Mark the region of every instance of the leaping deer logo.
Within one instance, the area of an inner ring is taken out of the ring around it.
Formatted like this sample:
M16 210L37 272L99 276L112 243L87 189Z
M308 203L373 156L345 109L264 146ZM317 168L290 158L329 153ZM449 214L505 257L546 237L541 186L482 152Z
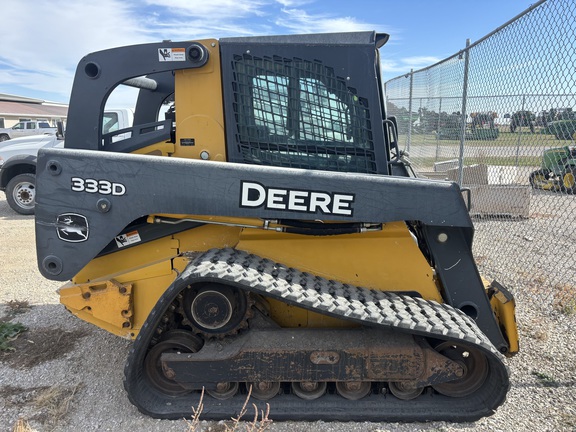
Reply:
M62 240L70 242L81 242L88 239L88 225L87 220L84 216L75 214L63 214L58 217L57 229L58 237Z

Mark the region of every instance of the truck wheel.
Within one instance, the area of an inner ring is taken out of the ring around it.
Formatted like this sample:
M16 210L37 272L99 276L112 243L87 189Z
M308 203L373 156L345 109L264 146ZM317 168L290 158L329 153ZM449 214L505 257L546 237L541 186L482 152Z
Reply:
M24 173L13 177L8 183L6 189L6 199L11 208L17 212L24 215L30 215L34 214L35 198L35 182L36 176L32 173Z
M562 176L561 183L562 181L562 190L570 194L576 193L576 168L569 168Z
M4 134L1 134L0 137L0 142L6 141L10 139L8 135Z

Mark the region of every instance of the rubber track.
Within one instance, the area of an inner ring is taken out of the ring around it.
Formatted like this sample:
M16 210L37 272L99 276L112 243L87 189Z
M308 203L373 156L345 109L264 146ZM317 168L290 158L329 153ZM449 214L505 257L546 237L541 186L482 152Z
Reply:
M143 375L142 364L155 329L179 292L189 284L204 281L221 282L293 305L327 315L360 323L367 326L391 328L402 332L461 343L483 351L488 360L490 372L483 386L472 395L464 398L451 398L429 391L412 401L402 401L391 395L372 394L358 401L351 401L334 394L328 394L314 401L306 401L290 394L281 394L268 401L271 407L270 418L274 420L377 421L473 421L493 413L496 408L504 402L509 387L508 370L501 356L471 318L448 305L409 296L352 286L306 273L239 250L231 249L213 249L195 258L164 294L153 309L135 341L126 363L124 385L130 400L143 413L159 418L182 418L191 415L191 407L198 405L199 393L193 393L177 397L167 397L150 387ZM202 419L228 419L237 414L244 402L246 395L238 394L231 399L221 401L205 396ZM262 410L266 404L253 400Z

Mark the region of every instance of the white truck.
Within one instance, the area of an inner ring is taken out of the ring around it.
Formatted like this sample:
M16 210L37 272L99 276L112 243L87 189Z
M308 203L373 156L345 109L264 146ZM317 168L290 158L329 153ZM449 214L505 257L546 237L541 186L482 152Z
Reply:
M10 128L0 128L0 142L20 137L45 134L50 135L55 135L57 132L57 128L52 126L46 121L21 121Z
M4 191L6 195L6 200L11 208L20 214L29 215L34 214L36 177L36 164L38 149L45 147L64 147L64 142L58 135L38 135L27 137L16 138L9 141L0 143L0 191ZM114 133L131 127L133 123L133 109L111 109L104 112L102 129L103 134ZM130 137L130 131L123 133L115 134L111 140L115 142Z

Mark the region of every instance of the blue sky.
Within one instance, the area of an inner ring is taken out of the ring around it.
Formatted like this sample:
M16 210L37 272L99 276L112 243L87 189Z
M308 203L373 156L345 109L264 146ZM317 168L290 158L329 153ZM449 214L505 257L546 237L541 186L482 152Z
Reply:
M474 42L528 8L535 1L519 0L485 0L478 2L455 0L382 0L375 1L307 0L103 0L94 1L76 0L1 0L2 24L0 28L0 92L60 102L68 102L76 64L87 53L117 46L161 41L166 39L183 40L255 35L372 30L389 33L390 41L381 50L384 79L388 80L411 70L426 67L463 49L467 38Z

